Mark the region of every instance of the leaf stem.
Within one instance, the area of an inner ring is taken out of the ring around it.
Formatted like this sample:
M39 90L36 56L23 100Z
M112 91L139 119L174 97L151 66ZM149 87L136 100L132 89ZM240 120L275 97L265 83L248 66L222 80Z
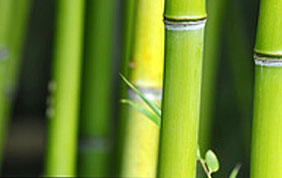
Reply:
M208 178L212 178L211 173L208 169L206 165L206 163L204 159L200 157L199 156L199 160L202 167Z

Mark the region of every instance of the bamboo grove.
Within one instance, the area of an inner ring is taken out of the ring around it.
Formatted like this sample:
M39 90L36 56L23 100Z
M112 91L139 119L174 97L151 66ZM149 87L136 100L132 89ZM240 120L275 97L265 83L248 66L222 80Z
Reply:
M99 177L213 178L237 177L266 178L282 178L282 0L84 0L0 0L0 176Z

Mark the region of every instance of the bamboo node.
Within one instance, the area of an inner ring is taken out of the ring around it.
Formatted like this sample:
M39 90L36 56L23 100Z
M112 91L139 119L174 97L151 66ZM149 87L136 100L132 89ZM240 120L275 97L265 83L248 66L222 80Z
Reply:
M273 56L268 56L264 55L254 54L254 61L256 66L261 66L276 67L282 67L282 58L277 57Z
M9 86L5 88L5 95L7 100L13 101L15 99L17 91L16 92L17 88L18 87L14 86L9 85Z
M168 19L164 19L165 28L166 30L179 31L188 31L202 29L204 28L207 20L205 19L193 20L181 21L177 21Z
M157 101L161 100L162 96L162 89L158 88L139 88L141 87L137 88L140 92L141 91L148 100L154 101L158 100ZM131 100L133 100L140 99L140 98L132 89L128 89L128 95Z
M93 138L88 138L80 139L78 148L79 150L79 152L86 152L95 150L99 152L107 152L111 150L112 149L112 145L110 139L106 137L91 137Z

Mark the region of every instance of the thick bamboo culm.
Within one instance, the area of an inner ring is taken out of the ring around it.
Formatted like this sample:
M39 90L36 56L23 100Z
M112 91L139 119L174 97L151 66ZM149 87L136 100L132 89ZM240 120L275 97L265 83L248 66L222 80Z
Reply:
M114 64L113 47L114 22L115 0L86 0L86 23L85 46L84 69L82 87L82 100L80 134L78 169L79 176L102 177L107 177L111 175L110 170L112 147L112 129L113 131L112 123L113 119L112 110L113 96L111 91L113 87L113 68Z
M165 11L164 15L166 28L165 33L165 63L164 86L164 90L162 106L163 111L162 118L159 165L158 176L163 177L194 178L196 173L196 156L198 144L198 127L200 111L201 80L202 72L202 65L204 38L204 28L206 20L205 0L167 0L165 3Z
M68 176L76 176L76 156L78 117L79 105L80 83L81 54L82 48L83 22L84 0L57 0L56 3L57 20L54 58L53 65L52 81L50 83L49 88L52 94L49 99L50 107L47 112L49 118L47 155L45 169L45 176L59 176L63 177Z
M10 111L12 108L13 100L16 93L19 73L19 68L21 63L21 59L23 44L24 43L31 2L30 0L24 0L20 1L12 0L0 0L0 170L1 168L2 157L3 151L3 145L5 138L8 125L8 119L10 116Z
M251 155L251 178L282 178L282 103L281 105L282 97L282 20L282 0L262 0L260 6L260 11L255 49L255 62L256 66L255 83L254 110L252 144Z
M129 78L132 83L154 102L160 103L161 97L162 86L164 42L164 29L162 21L163 5L163 0L156 0L152 1L144 0L136 0L136 10L134 32L134 42L132 50L132 60L130 61ZM126 123L124 143L122 155L121 176L124 177L155 177L156 175L158 150L159 130L158 126L133 108L129 107L127 113L125 120ZM133 91L129 90L128 93L128 97L135 102L140 102L140 100Z

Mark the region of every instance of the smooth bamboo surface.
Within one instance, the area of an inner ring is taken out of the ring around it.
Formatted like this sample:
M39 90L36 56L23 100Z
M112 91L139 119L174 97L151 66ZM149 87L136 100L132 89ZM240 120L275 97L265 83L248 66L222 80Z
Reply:
M58 0L56 5L57 19L54 60L53 63L53 78L49 86L52 93L51 97L49 101L51 105L47 112L49 117L48 144L45 171L45 176L59 177L72 176L76 175L77 130L78 124L79 99L80 89L81 56L82 46L84 0Z
M166 27L165 34L165 58L164 89L162 105L162 122L161 129L158 177L165 177L194 178L196 174L196 154L198 146L198 128L200 113L200 103L202 76L202 64L204 41L204 31L206 14L205 7L205 1L193 0L167 0L165 3L165 10L164 14Z
M134 41L132 54L132 58L129 65L130 69L130 80L136 87L147 88L162 88L163 67L164 53L164 29L162 20L163 6L163 0L151 1L141 0L136 1L136 12L134 32Z
M157 168L157 161L159 142L159 132L160 128L154 123L145 116L137 111L136 109L129 106L127 114L128 114L127 127L125 138L125 142L123 159L121 177L155 177ZM130 99L136 103L141 103L139 98ZM159 104L161 100L150 100Z
M200 28L196 30L174 31L166 30L165 55L165 75L163 101L162 107L163 109L160 150L159 177L179 177L194 178L196 171L196 152L198 145L198 127L200 107L201 81L202 71L203 43L204 29Z
M277 56L281 56L282 54L282 41L281 43L282 35L281 31L282 27L282 0L261 0L260 4L259 19L257 30L257 35L255 47L255 51L258 53L263 54Z
M251 168L251 178L282 178L282 103L281 105L282 97L282 67L266 67L256 66L255 83L254 108L253 133L252 139Z
M206 17L205 2L206 1L200 0L166 0L164 16L165 16L165 18L177 20L195 20L202 19Z

